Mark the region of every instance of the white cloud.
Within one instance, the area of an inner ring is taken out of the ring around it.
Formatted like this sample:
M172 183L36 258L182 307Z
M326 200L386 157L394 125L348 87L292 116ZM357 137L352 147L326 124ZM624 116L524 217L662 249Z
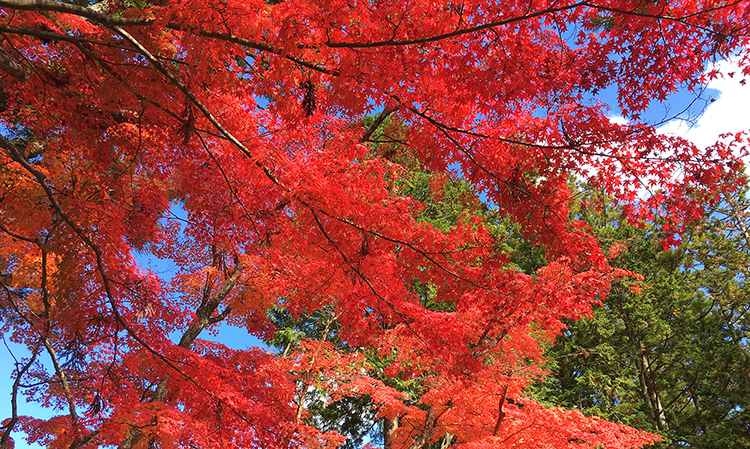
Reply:
M722 61L715 67L726 76L710 81L706 87L720 91L719 97L713 102L709 104L705 111L691 127L686 121L674 120L659 128L660 133L679 135L693 142L700 148L704 148L716 142L720 134L750 130L750 85L744 85L740 82L744 79L736 61ZM733 78L728 75L734 73Z
M614 116L608 117L610 121L611 122L615 124L621 125L625 125L629 122L628 121L627 119L620 115L616 115Z

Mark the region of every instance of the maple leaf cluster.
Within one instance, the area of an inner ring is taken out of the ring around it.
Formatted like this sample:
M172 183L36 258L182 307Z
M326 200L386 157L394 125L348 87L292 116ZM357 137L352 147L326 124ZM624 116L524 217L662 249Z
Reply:
M680 87L700 88L707 65L721 56L735 55L744 74L750 72L746 47L750 3L743 1L429 1L333 0L105 1L94 5L46 0L0 0L0 273L0 333L30 350L14 371L12 416L3 422L1 447L11 447L13 433L22 430L31 440L52 447L335 447L344 441L339 433L319 429L307 408L309 391L326 391L329 400L368 396L380 419L398 423L385 445L418 449L440 441L467 447L641 447L659 437L572 411L542 406L523 389L544 373L541 347L563 329L562 319L584 316L608 291L613 280L631 273L611 268L588 226L569 218L571 176L587 180L630 207L633 222L666 215L674 240L685 223L735 185L745 142L741 134L701 150L683 139L661 135L638 119L652 99L663 99ZM424 204L401 190L407 159L435 177L430 186L438 199L447 180L463 179L544 254L545 266L529 273L513 267L504 236L477 214L468 213L446 230L418 220ZM256 348L236 350L198 338L223 320L268 340L277 331L267 312L276 306L298 318L325 310L330 321L321 340L308 339L277 354ZM614 85L629 125L615 124L594 94ZM23 394L63 414L48 420L24 416L18 400ZM173 264L179 272L169 280L137 264L140 252ZM418 394L406 394L391 379L417 382ZM430 307L418 286L430 286ZM342 345L331 345L329 327ZM380 371L367 360L379 358Z

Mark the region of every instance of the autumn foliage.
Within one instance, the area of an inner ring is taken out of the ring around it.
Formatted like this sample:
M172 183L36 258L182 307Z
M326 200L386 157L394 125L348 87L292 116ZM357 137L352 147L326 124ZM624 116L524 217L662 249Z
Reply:
M29 348L15 366L11 416L3 422L1 448L9 447L18 430L47 447L335 447L344 437L320 430L306 407L309 391L325 391L329 399L368 396L380 419L395 426L384 442L389 448L455 444L464 447L639 447L654 441L654 435L536 402L523 388L544 374L541 342L549 342L562 328L561 319L586 315L616 279L629 273L611 268L588 226L569 218L570 177L587 180L628 206L631 221L667 216L667 247L691 219L742 171L743 136L732 136L704 150L638 120L649 103L682 88L698 88L713 75L709 63L730 54L749 73L746 49L750 2L704 0L478 1L284 0L220 0L110 1L91 6L48 0L0 0L0 148L0 323L2 335ZM512 266L505 233L492 232L486 219L468 212L446 231L418 220L423 203L401 192L408 159L436 177L431 188L438 197L446 179L463 179L544 254L546 266L529 273ZM280 353L255 348L237 351L199 337L223 321L267 340L277 331L266 312L275 306L299 317L326 309L344 346L310 338ZM595 94L613 85L629 123L612 123ZM137 264L136 251L179 268L169 280ZM24 415L24 395L61 413L48 421ZM419 394L409 396L388 379L415 380Z

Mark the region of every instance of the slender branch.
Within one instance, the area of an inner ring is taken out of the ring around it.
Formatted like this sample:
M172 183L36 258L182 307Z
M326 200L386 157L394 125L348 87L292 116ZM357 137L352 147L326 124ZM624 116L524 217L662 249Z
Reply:
M5 33L35 37L40 39L51 40L80 44L86 43L94 45L101 46L127 51L137 51L131 48L94 39L75 36L47 31L28 27L13 26L0 24L0 33ZM159 59L174 63L185 64L185 62L170 58L158 56Z
M389 46L403 46L427 43L443 40L492 28L519 22L549 14L568 10L587 5L586 0L568 5L554 8L550 8L532 13L501 20L490 22L475 26L437 35L414 39L398 40L390 40L374 42L327 42L325 45L332 48L373 48Z
M427 343L412 327L404 314L398 310L395 306L378 292L369 280L345 254L333 240L325 229L317 214L314 209L306 205L309 209L320 232L327 240L329 244L333 246L350 269L357 275L373 294L389 307L400 318L402 322L409 330L409 331L419 339L431 354L436 355Z
M302 59L288 54L267 44L260 43L236 36L230 33L211 32L199 30L197 34L203 37L212 38L240 45L246 47L269 53L275 54L299 65L328 75L338 76L337 73L319 65L311 63ZM166 24L168 28L176 29L180 29L178 24L170 23Z
M54 367L56 375L60 380L67 403L68 401L69 414L70 414L73 427L76 431L80 424L77 413L74 399L68 383L67 377L60 364L55 351L47 338L43 338L42 342L49 355Z
M121 18L110 16L92 8L87 8L72 4L48 0L0 0L0 7L16 10L61 12L85 18L102 25L115 28L121 26L143 27L152 25L157 19L153 18ZM304 67L327 74L336 76L335 73L317 64L308 62L303 59L287 54L283 51L270 45L239 37L231 33L225 33L201 30L195 30L175 22L167 22L165 26L169 29L190 32L205 37L221 40L265 52L275 54ZM72 41L71 39L47 35L43 37L40 33L38 37L51 38Z
M36 360L42 342L42 338L41 336L31 351L31 356L27 362L19 369L18 367L20 364L16 360L16 373L11 392L11 418L6 424L0 427L5 429L0 439L0 449L6 449L10 447L10 435L12 432L14 427L18 420L18 406L17 401L21 378ZM10 292L6 289L6 294L10 296ZM3 337L3 342L8 346Z
M601 5L587 5L594 9L625 15L675 22L702 30L711 34L718 34L716 31L699 25L688 22L687 19L698 15L713 12L722 9L740 4L746 0L736 0L735 2L706 9L681 17L672 17L662 14L652 14L644 12L627 10L609 6Z
M499 294L503 293L484 285L478 284L471 280L449 269L434 258L431 254L435 254L420 249L413 244L409 242L385 235L377 231L365 228L349 220L335 216L321 210L321 213L331 218L356 229L382 239L408 248L419 254L442 271L454 278L464 282L474 287L487 291Z
M424 119L437 128L470 136L480 138L490 139L505 143L543 150L565 150L575 152L587 156L603 158L617 159L624 164L624 161L636 161L675 162L685 163L686 162L706 162L702 159L685 159L673 157L664 157L633 155L622 155L603 153L584 149L584 147L595 147L618 142L637 135L641 131L637 129L630 130L616 139L599 140L580 142L569 142L563 145L556 145L525 141L501 136L493 136L488 134L455 127L445 124L424 112L421 112L413 107L407 108L415 114ZM656 124L666 123L666 120Z
M99 23L112 26L117 25L144 26L150 25L156 19L128 18L120 18L107 15L91 8L87 8L73 4L49 0L0 0L0 7L16 10L37 11L45 11L65 13L83 17Z
M327 42L325 45L331 48L345 48L356 49L416 45L444 40L450 38L520 22L539 17L582 7L588 7L592 9L606 11L626 15L642 17L675 22L713 34L717 34L714 30L689 22L688 19L697 15L709 13L721 9L741 4L743 0L737 0L729 4L707 9L681 17L671 17L666 15L650 14L637 11L631 11L603 5L597 5L586 0L567 5L545 9L491 22L436 35L419 38L399 40L392 39L373 42Z
M13 298L9 289L3 285L8 300L16 314L39 334L39 340L46 350L53 364L56 375L60 381L67 404L68 402L69 413L71 420L72 429L76 434L83 430L78 418L75 402L64 371L59 363L56 353L49 340L43 331L36 328L32 320L22 312L19 306ZM0 139L4 138L0 135Z
M24 241L28 243L33 243L38 245L40 243L39 242L38 238L34 238L34 239L17 234L11 231L7 228L1 224L0 225L0 231L4 232L10 236L16 239Z

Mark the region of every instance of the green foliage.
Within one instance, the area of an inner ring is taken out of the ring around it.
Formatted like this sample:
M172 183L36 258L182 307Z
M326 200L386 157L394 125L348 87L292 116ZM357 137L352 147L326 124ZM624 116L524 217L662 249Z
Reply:
M594 229L605 250L618 243L625 243L628 249L611 261L612 266L627 269L644 276L643 281L627 280L614 285L609 296L590 318L571 323L547 354L552 375L534 391L549 404L580 409L586 414L663 434L665 447L730 448L750 447L750 415L746 407L750 402L750 320L750 296L746 282L750 256L742 223L748 222L730 211L708 213L685 237L682 246L666 252L660 244L662 237L656 225L637 228L627 224L617 206L604 197L593 195L584 199L582 208L575 212ZM745 193L740 191L735 198L726 198L725 206L733 202L745 203Z
M287 310L279 307L274 307L266 311L269 321L277 328L272 338L265 341L267 345L277 348L284 354L288 354L289 350L302 340L307 339L328 341L336 347L343 347L344 345L337 333L338 324L332 316L330 308L326 307L317 310L311 314L296 317Z

